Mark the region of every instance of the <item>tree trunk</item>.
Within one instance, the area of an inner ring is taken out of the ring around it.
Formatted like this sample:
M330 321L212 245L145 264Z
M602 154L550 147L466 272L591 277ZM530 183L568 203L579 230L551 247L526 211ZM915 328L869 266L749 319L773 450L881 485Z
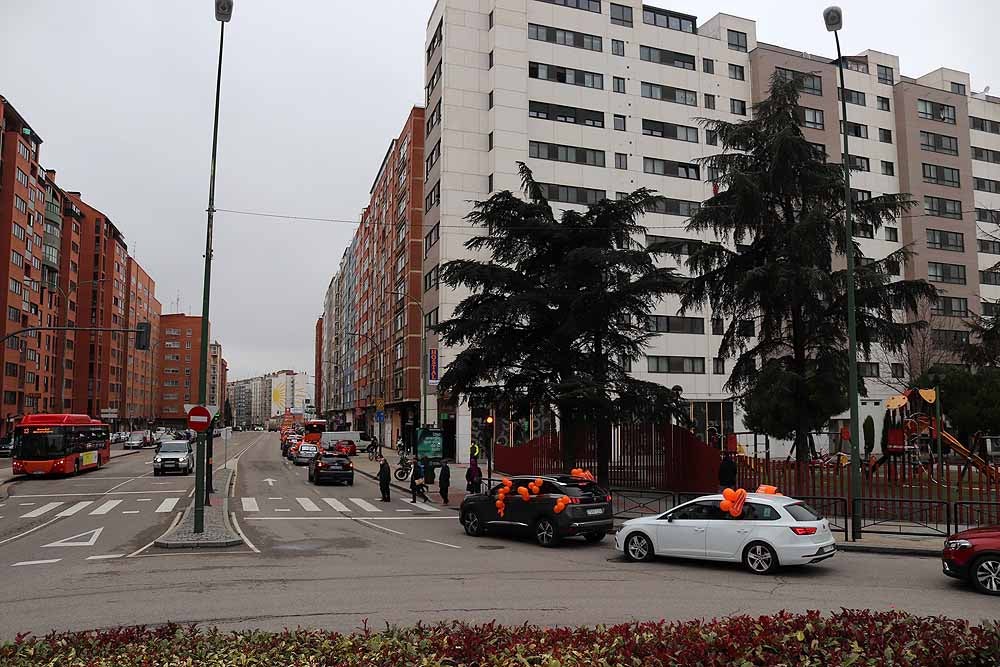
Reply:
M610 421L605 418L595 421L596 439L597 471L597 480L600 485L606 488L610 488L611 484L610 473L610 465L612 442L612 425Z
M563 472L567 473L571 470L576 467L576 441L580 431L580 421L578 416L574 414L570 410L559 408L559 421L560 425L559 434L559 440L561 456L562 460Z

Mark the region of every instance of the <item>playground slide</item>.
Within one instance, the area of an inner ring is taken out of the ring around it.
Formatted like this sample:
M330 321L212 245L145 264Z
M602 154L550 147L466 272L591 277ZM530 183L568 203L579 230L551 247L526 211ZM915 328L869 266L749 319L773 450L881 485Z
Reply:
M994 482L1000 482L1000 470L978 455L972 452L954 436L947 432L942 430L941 437L949 446L953 452L968 460L985 476ZM919 425L927 429L931 437L936 437L936 428L930 419L923 415L919 415L916 419Z

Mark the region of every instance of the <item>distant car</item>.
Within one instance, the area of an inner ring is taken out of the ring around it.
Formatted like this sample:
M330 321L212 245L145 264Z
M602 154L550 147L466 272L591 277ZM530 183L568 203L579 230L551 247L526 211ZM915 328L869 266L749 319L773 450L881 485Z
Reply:
M136 431L129 434L123 446L126 449L137 449L152 446L154 443L151 434L147 431Z
M12 456L13 440L12 436L6 436L0 440L0 458Z
M187 475L193 473L195 464L193 451L190 443L185 440L169 440L159 444L153 460L153 476L159 476L169 472L177 472Z
M357 443L351 440L339 440L332 445L325 447L327 451L337 454L343 454L347 456L357 456Z
M943 571L945 575L967 581L979 592L991 595L1000 595L1000 526L974 528L958 533L948 538L944 545L942 556Z
M298 445L292 457L293 463L297 465L307 465L316 455L319 451L319 449L316 445L309 443L303 443Z
M318 485L324 481L343 482L352 487L354 480L354 469L353 464L347 456L342 454L337 454L325 452L318 452L311 460L309 464L308 480L314 484Z
M671 556L707 560L741 562L750 572L761 575L774 573L779 567L815 563L831 558L836 554L836 545L827 520L808 505L791 497L752 493L747 495L742 515L736 519L719 508L723 495L706 495L661 514L627 520L615 536L615 548L631 561L650 561L656 556Z

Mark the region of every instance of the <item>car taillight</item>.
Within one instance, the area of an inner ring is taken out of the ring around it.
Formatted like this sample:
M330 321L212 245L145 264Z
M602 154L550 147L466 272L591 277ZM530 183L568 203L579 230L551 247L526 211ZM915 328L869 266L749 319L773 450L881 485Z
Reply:
M348 468L353 468L353 462L348 462L347 465Z
M323 462L317 462L316 466L317 468L321 468L325 466L324 465Z
M608 495L606 495L605 500L606 502L610 502L612 501L612 497L609 493Z
M791 531L800 536L813 535L817 532L817 527L790 527Z

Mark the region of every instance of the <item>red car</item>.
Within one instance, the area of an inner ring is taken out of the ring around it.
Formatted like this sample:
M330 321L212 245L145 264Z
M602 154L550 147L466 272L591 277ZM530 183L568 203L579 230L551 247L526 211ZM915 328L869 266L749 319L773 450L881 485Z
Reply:
M349 456L357 456L357 447L355 442L350 440L339 440L326 450L336 454L341 454Z
M970 529L953 535L946 541L942 555L943 571L945 575L968 581L980 592L992 595L1000 595L1000 526Z

